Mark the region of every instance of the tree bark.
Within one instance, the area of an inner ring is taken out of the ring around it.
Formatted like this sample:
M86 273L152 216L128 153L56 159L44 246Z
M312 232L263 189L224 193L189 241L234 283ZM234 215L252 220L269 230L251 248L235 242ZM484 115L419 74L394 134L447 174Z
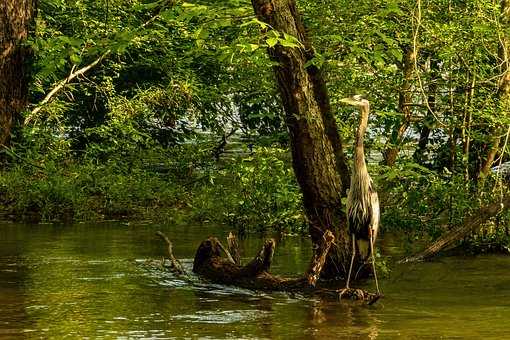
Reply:
M294 172L303 194L305 211L309 221L309 231L315 250L318 248L325 231L331 230L337 239L335 250L330 252L322 273L323 277L344 276L348 268L350 259L350 245L345 216L341 208L341 197L349 180L349 172L343 156L342 145L331 110L324 80L316 67L304 65L313 57L313 50L308 39L294 0L251 0L256 16L277 31L296 37L304 46L295 48L285 47L279 44L268 50L270 58L278 63L274 68L286 116L286 123L290 136Z
M325 81L321 71L314 64L307 67L308 73L314 86L315 94L316 99L320 108L327 136L331 143L334 151L337 170L341 179L341 191L342 197L347 197L347 189L349 189L350 183L350 171L343 148L343 142L338 130L335 117L331 110L330 102ZM309 60L313 58L313 47L310 45L305 47L308 52L307 59ZM310 44L307 40L305 43Z
M28 87L28 79L29 69L27 65L31 52L29 48L23 45L28 36L30 26L34 16L36 0L2 0L0 3L0 145L8 145L13 125L15 121L19 119L21 113L27 105Z

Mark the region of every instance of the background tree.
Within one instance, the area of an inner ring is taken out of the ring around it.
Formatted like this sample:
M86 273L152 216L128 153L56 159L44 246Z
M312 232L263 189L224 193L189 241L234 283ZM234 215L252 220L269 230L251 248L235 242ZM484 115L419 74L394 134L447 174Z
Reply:
M28 36L30 27L34 17L36 0L4 0L0 2L0 122L0 145L6 146L9 142L11 134L13 123L20 118L21 111L25 109L28 101L28 85L30 68L28 64L31 54L30 48L25 44Z
M510 27L510 2L506 0L502 0L500 4L501 16L500 26L498 30L499 44L498 58L496 60L500 75L498 90L499 103L497 103L498 108L497 112L500 112L502 116L509 117L510 107L510 34L508 31ZM504 126L497 126L491 130L490 143L486 157L480 171L480 176L485 177L488 175L500 147L502 136L508 133Z

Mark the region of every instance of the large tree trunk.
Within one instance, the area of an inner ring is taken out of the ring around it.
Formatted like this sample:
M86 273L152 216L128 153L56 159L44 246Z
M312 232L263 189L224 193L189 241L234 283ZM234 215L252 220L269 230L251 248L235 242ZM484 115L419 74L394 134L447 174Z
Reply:
M294 171L303 194L305 211L309 221L309 232L316 250L325 231L330 229L335 234L337 248L330 252L325 268L322 272L323 277L344 276L350 260L350 245L345 216L341 208L341 197L349 175L343 154L341 141L336 128L336 124L330 109L325 83L318 69L312 66L305 67L306 62L313 58L313 51L295 4L295 0L252 0L254 10L258 18L280 32L294 36L303 44L304 48L291 48L280 45L267 49L271 59L279 64L274 68L286 115L286 122L290 135Z
M315 93L314 94L320 108L327 136L331 143L334 151L337 169L341 179L342 188L341 189L342 197L347 197L347 189L349 189L350 181L350 171L343 148L343 141L338 131L335 117L331 109L329 98L325 81L319 69L315 65L311 65L306 68L314 86ZM307 59L313 58L313 47L309 44L306 48L307 54ZM307 40L305 43L310 44Z
M34 16L35 4L36 0L0 0L0 145L5 145L9 143L12 128L14 121L18 119L20 114L27 104L28 82L28 75L27 62L30 52L29 48L23 45L28 35L30 25Z

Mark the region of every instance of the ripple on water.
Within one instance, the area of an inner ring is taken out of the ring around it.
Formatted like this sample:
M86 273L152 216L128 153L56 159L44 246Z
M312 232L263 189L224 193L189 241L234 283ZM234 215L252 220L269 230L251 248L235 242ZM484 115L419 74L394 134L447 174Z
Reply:
M170 318L176 320L184 321L194 323L217 324L228 324L246 321L252 322L256 319L262 318L270 312L255 309L251 310L232 310L210 311L198 311L193 314L187 314L175 315Z
M72 226L61 228L13 225L2 227L0 235L0 338L171 338L300 339L304 338L331 339L343 338L414 339L458 338L465 339L507 339L510 326L510 275L510 256L490 256L443 258L437 261L394 267L390 278L382 278L381 283L385 296L376 306L368 307L351 303L309 298L285 293L266 293L207 283L193 274L191 269L196 246L206 234L225 235L224 227L201 229L191 225L184 228L168 227L170 239L176 239L176 253L189 275L184 277L176 277L161 267L162 244L152 236L157 226L144 228L109 225ZM290 237L279 245L274 269L278 274L296 273L307 266L311 251L309 242ZM262 239L249 238L242 241L246 255L259 251ZM387 255L400 247L381 250Z

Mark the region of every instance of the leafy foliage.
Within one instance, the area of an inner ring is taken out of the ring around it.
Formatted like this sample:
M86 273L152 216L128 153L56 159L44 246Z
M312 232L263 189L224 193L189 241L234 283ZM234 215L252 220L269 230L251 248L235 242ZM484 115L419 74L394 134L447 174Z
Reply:
M172 219L182 211L199 221L212 220L250 231L274 230L290 232L306 229L300 194L291 170L283 112L266 49L279 45L303 49L297 38L277 31L256 18L249 2L236 0L219 1L127 0L76 1L42 0L30 45L33 51L33 76L30 92L31 104L25 114L26 124L16 132L12 149L4 150L6 163L0 175L1 199L6 214L17 217L37 215L36 219L157 218L156 210L165 209L164 218ZM372 113L366 147L383 203L383 229L437 237L479 206L500 196L500 183L480 171L495 140L500 140L497 163L508 161L508 103L501 98L500 86L504 72L500 45L509 34L498 2L481 0L472 2L358 1L331 0L319 1L298 0L316 55L306 66L318 66L326 75L332 107L349 156L358 115L340 105L340 99L351 94L365 94L370 101ZM483 240L506 241L504 228L497 227L484 233ZM243 139L242 149L227 157L221 153L230 149L230 137ZM383 154L393 147L399 151L396 164L383 165ZM43 99L63 82L63 86L42 106ZM496 225L504 225L509 220L504 215ZM83 73L71 79L70 75L85 69ZM473 245L482 239L473 237Z
M293 172L289 167L288 155L284 150L273 148L257 148L252 156L245 158L238 158L224 170L232 176L230 186L237 188L233 202L228 202L227 210L224 214L227 223L242 230L255 231L275 230L281 232L292 232L305 230L306 220L302 210L301 195L298 186L294 179Z

